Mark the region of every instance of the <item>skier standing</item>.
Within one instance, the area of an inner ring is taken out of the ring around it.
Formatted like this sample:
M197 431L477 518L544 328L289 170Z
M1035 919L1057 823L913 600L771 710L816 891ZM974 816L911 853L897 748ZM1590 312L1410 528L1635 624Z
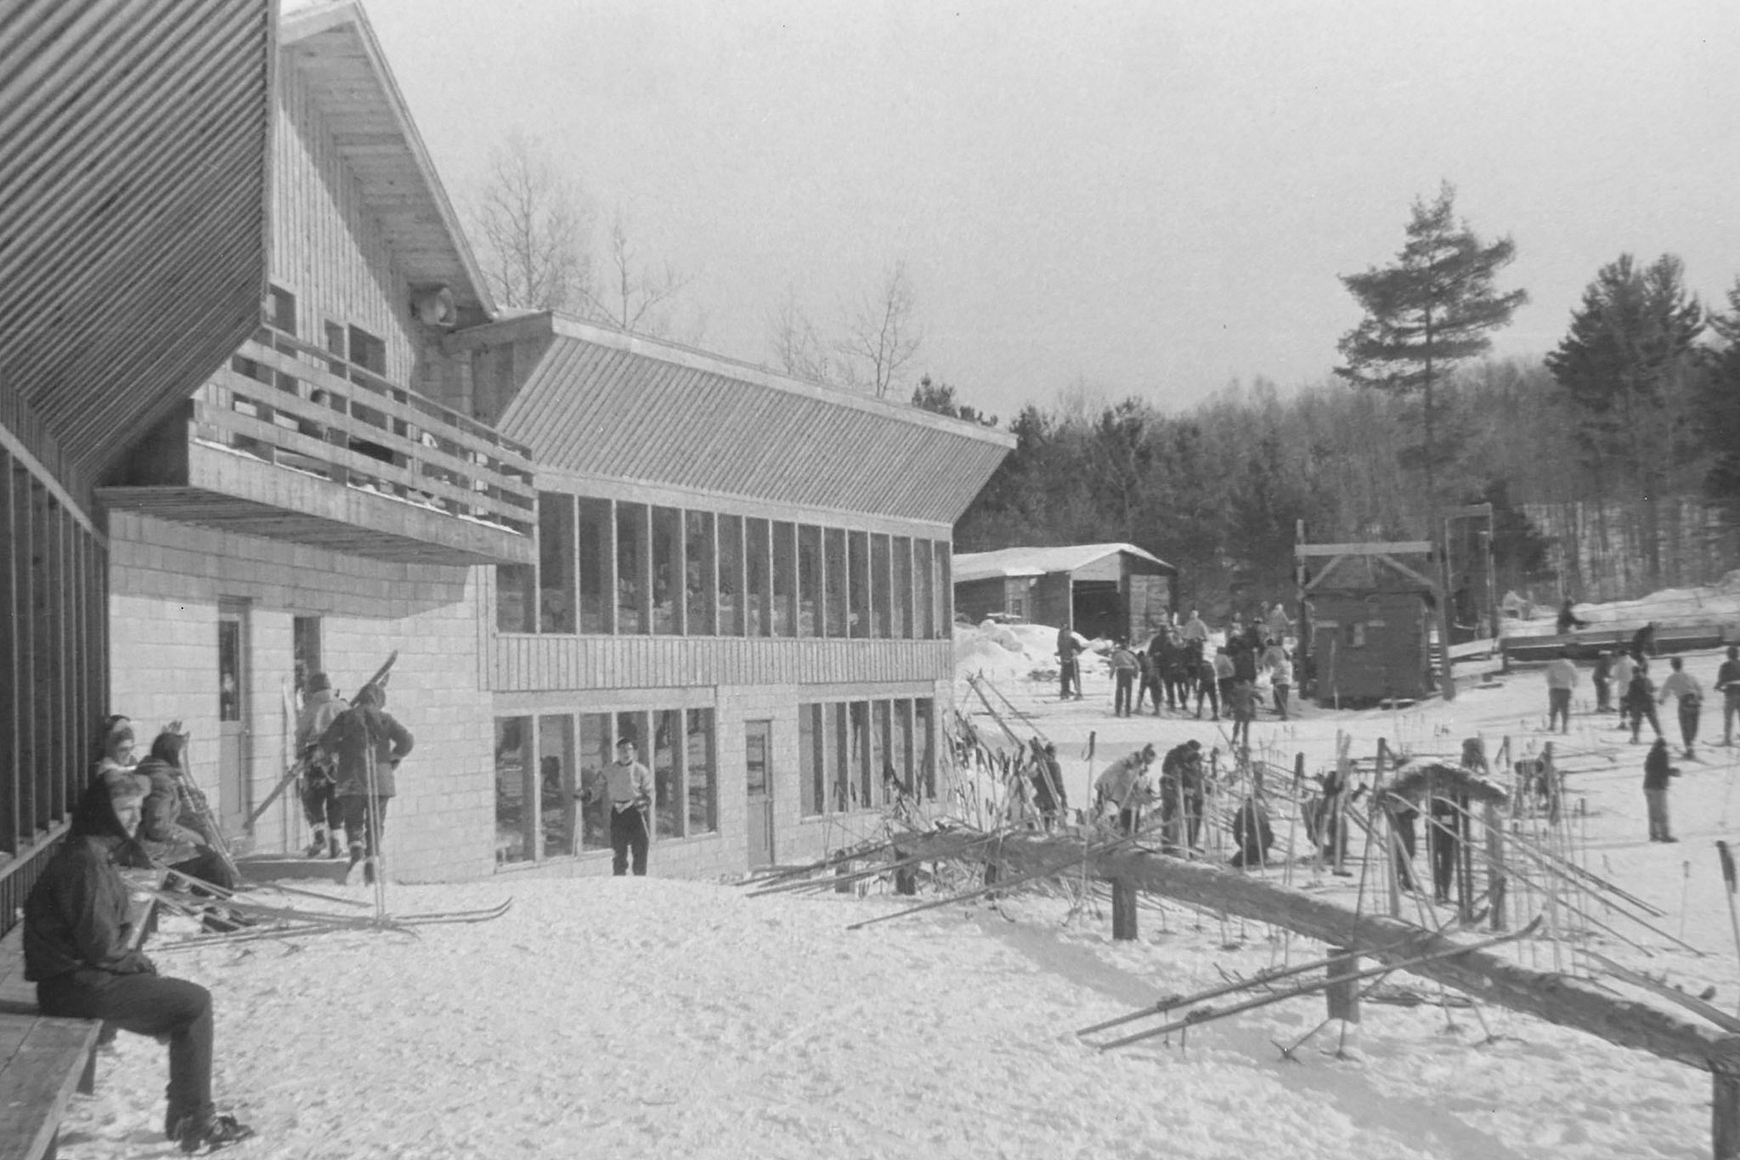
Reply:
M1736 716L1740 714L1740 646L1729 646L1725 659L1718 671L1715 687L1724 694L1723 720L1724 728L1724 746L1731 746L1733 742L1733 727Z
M305 816L312 830L312 843L306 852L309 857L339 857L341 852L339 833L344 821L331 757L319 749L319 740L331 723L350 706L333 693L328 674L317 672L309 676L307 697L298 716L294 751L304 764L300 794Z
M1663 681L1657 703L1664 703L1670 695L1678 697L1678 717L1686 759L1695 760L1694 745L1699 728L1703 693L1700 683L1692 674L1684 670L1682 657L1676 656L1670 658L1671 673Z
M646 875L650 830L648 814L652 804L654 788L651 774L647 767L637 761L637 747L632 737L624 736L617 743L617 760L606 767L604 791L611 806L610 835L613 852L613 875L623 876L628 872L631 851L634 876Z
M336 759L337 794L340 798L351 866L362 862L364 882L372 884L377 875L388 802L396 793L395 775L398 765L413 749L413 736L384 709L386 694L379 685L369 684L360 689L352 706L337 716L319 738L318 748Z
M1647 666L1638 663L1633 672L1624 700L1624 707L1629 717L1632 744L1638 743L1642 720L1648 720L1658 738L1663 736L1656 710L1655 689L1647 674Z
M1546 670L1546 679L1549 695L1549 713L1548 732L1552 732L1555 721L1562 722L1563 732L1568 734L1570 709L1572 693L1577 683L1577 671L1568 648L1561 648L1557 658L1549 664Z
M1666 738L1658 736L1646 758L1643 787L1648 811L1649 840L1667 843L1678 842L1670 833L1668 802L1669 779L1678 776L1680 771L1670 764Z

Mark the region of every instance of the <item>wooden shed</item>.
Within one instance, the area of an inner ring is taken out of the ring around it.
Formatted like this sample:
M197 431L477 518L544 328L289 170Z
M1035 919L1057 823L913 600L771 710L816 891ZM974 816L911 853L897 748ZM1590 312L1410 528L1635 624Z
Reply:
M1438 620L1439 589L1427 576L1386 553L1354 554L1334 555L1305 589L1315 699L1321 706L1346 705L1425 696L1438 687L1432 661L1431 633Z
M976 622L992 614L1002 614L1044 624L1070 627L1088 637L1148 638L1166 622L1173 608L1178 569L1144 550L1126 542L1049 547L1018 547L955 556L954 591L957 613Z

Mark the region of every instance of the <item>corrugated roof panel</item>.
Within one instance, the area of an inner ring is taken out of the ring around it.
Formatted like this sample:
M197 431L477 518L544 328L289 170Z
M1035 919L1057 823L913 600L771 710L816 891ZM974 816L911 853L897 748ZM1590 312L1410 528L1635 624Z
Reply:
M842 392L836 400L818 388L792 389L729 372L729 364L675 348L667 352L639 337L602 334L594 341L557 330L551 345L500 416L502 434L532 445L540 462L571 472L756 498L779 503L943 522L954 520L1008 451L1009 437L885 404L868 405Z

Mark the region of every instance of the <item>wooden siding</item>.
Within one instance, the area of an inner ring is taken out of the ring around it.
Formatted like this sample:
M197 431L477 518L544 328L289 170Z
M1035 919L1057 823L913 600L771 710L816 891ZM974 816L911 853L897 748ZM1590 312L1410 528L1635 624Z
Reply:
M153 426L229 354L256 322L265 263L267 141L274 33L268 0L0 0L0 199L8 219L0 247L0 383L20 396L52 434L65 461L63 478L94 479L137 435Z
M885 684L942 680L952 678L953 652L951 641L827 640L541 636L506 634L495 637L489 687L497 693L569 689L685 688L695 686L713 686Z
M1310 598L1312 622L1312 657L1316 678L1315 697L1321 705L1423 696L1429 691L1427 641L1429 610L1420 593L1391 593L1363 595L1315 594ZM1364 644L1355 648L1356 628L1363 636Z
M296 295L298 338L323 346L324 322L358 326L386 342L386 377L408 382L422 341L410 311L411 288L363 195L361 184L341 154L303 69L295 66L299 55L286 49L286 65L279 73L273 185L271 281Z

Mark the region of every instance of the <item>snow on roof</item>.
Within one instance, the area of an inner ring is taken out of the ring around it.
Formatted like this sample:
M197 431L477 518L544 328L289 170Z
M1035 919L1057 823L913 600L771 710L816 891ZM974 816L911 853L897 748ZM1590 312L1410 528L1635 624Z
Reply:
M959 554L953 559L953 578L956 583L998 577L1037 576L1057 572L1076 571L1115 553L1127 553L1175 572L1176 568L1146 551L1127 542L1047 547L1014 547L987 552Z

